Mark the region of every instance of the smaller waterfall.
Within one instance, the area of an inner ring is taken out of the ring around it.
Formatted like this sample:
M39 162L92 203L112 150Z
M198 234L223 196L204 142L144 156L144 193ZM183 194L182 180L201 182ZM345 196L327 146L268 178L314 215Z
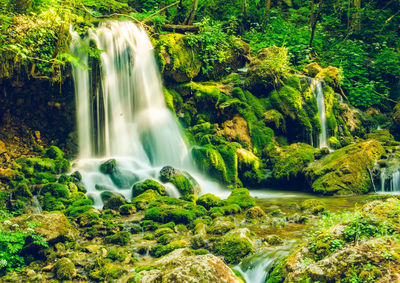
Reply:
M314 94L315 98L316 97L319 115L320 122L321 126L321 132L318 141L318 146L319 148L328 147L328 136L327 129L326 112L324 99L324 95L322 87L322 83L321 80L316 79L312 79L311 84L311 89Z
M400 193L400 170L399 166L393 166L395 167L382 168L379 176L380 186L380 191L383 193L388 193L386 192L395 193Z

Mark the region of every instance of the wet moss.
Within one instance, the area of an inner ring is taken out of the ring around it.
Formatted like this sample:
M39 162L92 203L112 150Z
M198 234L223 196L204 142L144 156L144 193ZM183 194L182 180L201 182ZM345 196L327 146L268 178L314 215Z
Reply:
M113 235L108 236L104 239L105 243L114 244L122 246L126 246L129 242L130 240L130 236L129 232L125 231L122 231L118 232Z
M226 200L222 200L221 203L224 206L235 204L239 206L239 207L243 209L247 209L252 207L255 206L255 199L251 196L250 195L249 190L245 188L237 188L232 191L232 192Z
M214 250L217 254L224 256L224 261L230 264L236 264L240 262L244 257L251 253L253 248L251 243L246 239L242 238L230 237L225 237L222 242L215 245Z
M208 194L203 195L197 199L196 204L201 205L207 209L208 210L213 207L218 206L220 201L222 199L212 194L208 193Z
M154 180L148 179L144 181L139 183L134 184L132 188L132 198L134 198L139 195L143 193L148 190L153 190L159 194L162 195L166 195L166 190L164 186L163 186L158 182Z
M62 281L65 280L72 280L76 275L76 270L75 266L70 259L66 258L62 258L58 260L54 266L54 271L56 275L57 279Z

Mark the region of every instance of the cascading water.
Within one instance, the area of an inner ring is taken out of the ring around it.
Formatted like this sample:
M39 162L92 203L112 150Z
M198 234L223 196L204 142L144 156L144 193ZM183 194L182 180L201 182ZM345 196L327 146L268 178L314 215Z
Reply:
M319 148L328 147L328 135L327 130L326 111L325 106L324 97L321 80L316 79L312 79L311 84L311 89L314 94L315 98L316 97L319 115L320 122L321 126L321 132L319 136L318 142L318 146Z
M104 191L118 192L130 200L130 189L134 182L150 178L156 179L162 166L168 165L193 171L193 164L187 147L174 117L165 104L160 77L153 54L153 48L145 31L131 22L119 21L102 22L96 30L90 29L86 37L82 38L72 30L71 52L80 59L81 64L92 68L73 68L76 95L79 156L76 167L81 172L83 182L88 192L88 196L94 200L96 208L102 205L101 194ZM111 158L116 159L118 174L113 178L98 171L100 164ZM99 50L100 56L98 64L89 54L89 47L94 45Z
M399 193L400 193L400 170L399 166L393 166L395 167L382 168L380 174L380 191L384 193L386 192Z

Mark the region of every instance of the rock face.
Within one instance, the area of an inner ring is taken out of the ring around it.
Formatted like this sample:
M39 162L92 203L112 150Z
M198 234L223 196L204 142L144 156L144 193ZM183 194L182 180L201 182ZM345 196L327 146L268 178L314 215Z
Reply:
M42 214L37 214L27 215L15 218L13 221L21 227L25 227L27 222L37 222L41 224L37 226L34 229L36 233L44 237L44 240L51 244L59 242L70 241L74 241L77 236L77 232L69 223L65 215L59 212L52 212L54 213Z
M373 166L376 160L384 153L384 149L379 141L372 140L356 143L340 149L326 156L319 160L312 163L306 170L306 177L312 190L317 193L326 195L345 194L358 194L367 193L372 187L371 177L369 171Z
M203 255L193 256L188 249L179 249L172 252L166 256L155 262L154 266L159 269L155 269L148 271L143 271L138 274L142 277L139 281L144 283L157 282L205 282L238 283L242 282L224 262L219 258L211 254Z

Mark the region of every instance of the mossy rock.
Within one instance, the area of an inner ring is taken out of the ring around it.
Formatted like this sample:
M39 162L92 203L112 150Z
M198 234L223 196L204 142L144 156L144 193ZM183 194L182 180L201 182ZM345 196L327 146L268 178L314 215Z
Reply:
M101 164L99 168L100 172L102 172L104 174L108 174L110 175L114 173L116 169L117 163L115 159L111 159Z
M223 217L219 217L215 219L214 219L211 225L208 230L208 233L212 234L223 235L232 230L236 227L234 223L227 218Z
M166 166L161 169L160 174L160 178L162 182L171 182L177 189L182 195L187 196L185 195L198 194L200 191L200 187L193 177L191 177L189 173L185 172L182 172L170 166Z
M16 170L14 170L10 168L5 168L7 169L0 168L0 179L7 182L14 181L19 181L24 179L24 174Z
M111 197L107 199L104 203L103 210L110 209L117 211L119 211L119 208L123 205L127 204L127 202L122 195L112 195Z
M262 208L258 206L256 206L251 208L246 211L246 217L250 219L254 219L267 216L266 215L266 214Z
M286 132L290 140L301 141L308 139L312 135L317 135L320 131L320 125L318 115L318 111L315 98L311 93L311 89L303 95L299 90L287 85L286 85L277 90L272 92L270 98L271 103L275 109L276 109L285 117Z
M221 201L221 198L210 193L209 193L199 197L196 202L196 204L201 205L207 209L208 210L212 207L218 206L220 201Z
M189 243L184 240L180 240L176 241L173 241L166 245L159 244L154 247L151 251L151 255L152 253L155 257L159 257L164 256L173 251L177 249L190 247L189 246Z
M314 154L317 150L311 146L307 144L301 143L296 143L289 146L280 147L282 148L276 147L270 151L268 156L273 167L272 171L272 175L275 180L281 183L295 182L303 176L303 171L310 163L314 161Z
M144 181L139 183L134 184L132 188L132 198L133 198L143 193L148 190L153 190L157 192L161 195L166 195L166 191L165 187L155 180L148 179Z
M264 120L267 126L271 128L276 132L285 133L286 131L286 124L285 120L283 116L279 111L275 109L273 109L266 111L264 114Z
M13 198L18 200L25 201L26 201L32 198L33 197L32 193L29 189L26 183L19 183L16 187L13 192Z
M271 89L275 86L275 87L281 85L283 76L288 73L290 64L289 61L289 54L287 48L282 48L275 46L271 46L271 47L260 49L257 54L256 57L251 60L248 70L247 75L245 82L246 87L254 91L261 93Z
M327 195L332 195L337 194L341 195L348 194L358 194L367 193L372 187L369 171L374 165L375 161L385 152L380 142L372 140L352 144L340 149L309 165L305 172L308 181L312 190L316 193Z
M55 160L59 160L64 158L64 154L59 148L55 146L51 146L50 148L45 151L44 157L50 158Z
M177 82L186 82L190 81L200 73L202 64L199 56L199 52L197 52L191 47L186 44L185 35L173 33L168 34L161 34L155 46L155 47L158 52L158 59L161 71L164 75L172 79Z
M381 130L377 130L371 133L369 133L364 137L367 139L371 139L379 141L383 143L389 143L394 141L394 138L392 134L387 129L383 129Z
M223 256L226 263L233 264L237 264L245 257L254 251L253 245L247 235L240 230L240 234L233 230L223 237L220 242L215 244L214 249L215 253ZM246 230L249 232L247 228L242 230ZM245 236L242 235L245 234Z
M331 137L328 139L328 143L330 147L334 149L338 149L341 148L341 144L339 140L335 137Z
M150 203L151 203L160 198L161 197L159 193L153 190L148 190L146 191L140 195L132 199L132 203L136 208L138 210L143 210L148 208Z
M136 211L136 207L134 205L130 204L124 204L119 207L119 211L121 215L130 215L135 213Z
M319 63L314 62L309 64L304 68L304 71L308 76L313 77L314 77L324 69L318 64Z
M251 208L251 207L255 206L255 199L251 196L250 195L249 190L245 188L236 188L238 189L234 189L226 200L222 200L221 203L224 207L225 206L233 204L237 204L240 208L245 209Z
M315 79L320 79L324 80L324 82L328 84L336 87L339 86L343 78L342 77L342 72L339 68L331 66L328 67L323 69L315 76L317 78Z
M120 231L112 235L108 236L104 238L105 243L114 244L122 246L126 246L129 242L130 240L130 236L129 232L125 231Z
M56 275L57 279L62 281L67 280L72 280L76 275L77 274L75 266L71 260L67 258L60 258L56 263L53 268L54 272Z
M318 160L327 155L330 154L330 151L328 147L323 147L325 148L322 148L318 150L314 153L314 156L315 160Z

